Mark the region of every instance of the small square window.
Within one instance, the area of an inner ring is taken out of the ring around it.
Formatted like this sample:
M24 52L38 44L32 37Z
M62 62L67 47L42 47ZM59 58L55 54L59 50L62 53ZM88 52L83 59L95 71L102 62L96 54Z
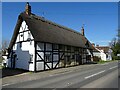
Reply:
M30 61L33 61L33 54L30 54Z
M53 49L56 50L58 49L58 45L57 44L53 44Z

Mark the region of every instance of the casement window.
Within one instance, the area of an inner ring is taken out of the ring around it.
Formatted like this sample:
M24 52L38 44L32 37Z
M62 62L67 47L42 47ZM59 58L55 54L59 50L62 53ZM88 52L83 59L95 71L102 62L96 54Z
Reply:
M46 62L52 61L51 56L48 54L46 54L45 58Z
M29 30L28 33L27 41L30 41L30 45L32 45L31 34Z
M28 36L27 40L30 41L31 39L31 34L29 30L28 32Z
M75 59L75 55L71 55L71 59Z
M30 54L30 62L33 61L33 54Z
M59 45L59 49L60 51L64 51L64 45Z
M20 48L22 48L22 42L19 43Z
M79 51L79 48L77 47L75 47L75 51Z
M71 50L71 47L69 46L67 46L67 50Z
M57 44L53 44L53 50L58 50L59 48Z
M31 34L28 30L28 38L31 38Z
M45 61L48 62L52 61L52 54L50 52L46 52L45 55Z
M32 41L30 41L30 45L32 45Z

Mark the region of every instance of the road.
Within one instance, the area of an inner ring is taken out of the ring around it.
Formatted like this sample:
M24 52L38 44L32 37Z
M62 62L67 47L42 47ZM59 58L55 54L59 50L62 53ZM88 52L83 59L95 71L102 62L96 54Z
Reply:
M95 65L92 66L88 68L85 68L81 70L76 70L65 73L58 74L52 75L47 76L49 77L39 79L37 80L28 81L20 83L13 84L3 85L3 88L53 88L51 89L56 88L118 88L118 83L119 85L118 81L119 77L118 76L118 62L110 62L110 63Z

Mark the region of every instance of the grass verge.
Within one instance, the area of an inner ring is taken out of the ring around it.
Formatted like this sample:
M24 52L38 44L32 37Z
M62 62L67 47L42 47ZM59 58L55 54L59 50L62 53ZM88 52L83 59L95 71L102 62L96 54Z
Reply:
M100 61L96 63L101 64L102 64L110 62L116 61L118 60L107 60L109 61L100 60Z

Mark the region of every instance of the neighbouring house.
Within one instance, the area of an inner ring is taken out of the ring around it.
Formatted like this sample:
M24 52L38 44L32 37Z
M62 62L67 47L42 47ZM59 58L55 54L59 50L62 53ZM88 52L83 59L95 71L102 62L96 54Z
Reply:
M91 43L89 41L84 35L84 28L82 27L81 33L75 31L66 27L62 26L47 20L44 18L31 13L31 7L28 2L27 4L24 12L20 13L20 14L18 17L17 23L9 46L9 53L8 58L7 67L14 68L19 68L31 71L38 71L50 69L54 69L56 68L73 66L80 65L85 63L91 61L92 55L93 57L92 50L93 48Z
M100 59L105 61L112 60L112 49L108 46L98 46L100 45L95 46L95 44L92 44L94 48L93 51L93 56L98 56Z
M8 60L7 58L8 56L8 50L6 49L4 50L2 50L2 66L5 66L6 68L6 64Z

